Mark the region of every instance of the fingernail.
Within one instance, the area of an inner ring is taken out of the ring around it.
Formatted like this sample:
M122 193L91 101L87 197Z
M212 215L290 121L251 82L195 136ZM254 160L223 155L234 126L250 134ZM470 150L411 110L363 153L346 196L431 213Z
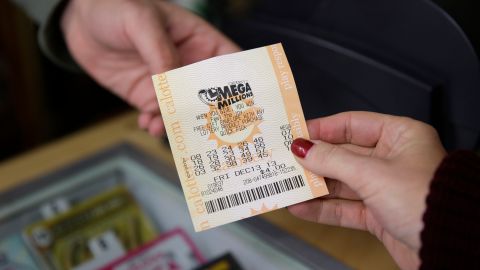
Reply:
M294 140L291 146L291 150L296 156L301 158L305 158L308 152L313 145L313 144L311 141L301 138Z

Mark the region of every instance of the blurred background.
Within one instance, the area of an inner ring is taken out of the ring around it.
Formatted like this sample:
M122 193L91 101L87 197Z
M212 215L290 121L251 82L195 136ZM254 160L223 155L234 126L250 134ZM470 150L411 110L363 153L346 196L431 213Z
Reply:
M0 3L0 121L2 128L0 135L0 161L8 158L105 119L124 111L129 110L129 106L113 95L102 89L85 74L70 72L58 67L46 58L39 49L36 38L37 26L19 9L9 1L3 0ZM466 33L478 53L480 49L480 18L475 14L478 10L478 1L463 0L435 0L435 2L448 12L458 23Z
M9 1L3 0L0 3L0 121L3 126L0 135L0 161L7 158L75 131L128 109L125 103L100 87L85 74L66 71L53 63L42 54L37 42L37 34L38 26L21 10Z

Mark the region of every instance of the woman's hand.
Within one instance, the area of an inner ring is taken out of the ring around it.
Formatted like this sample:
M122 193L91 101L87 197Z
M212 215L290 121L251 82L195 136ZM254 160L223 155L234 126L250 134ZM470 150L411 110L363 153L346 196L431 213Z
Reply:
M219 55L239 51L238 47L227 38L202 19L188 11L167 1L159 0L71 0L62 17L62 28L68 48L75 59L85 71L101 84L140 110L139 126L148 130L153 136L160 136L164 131L163 123L160 113L150 75L160 73L187 64Z
M312 172L327 178L327 184L331 193L329 196L313 200L289 207L291 213L301 218L321 223L369 231L382 241L390 253L402 269L416 269L419 265L420 234L423 227L422 217L426 207L426 198L434 172L446 154L435 130L430 126L412 119L365 112L349 112L309 121L308 125L312 142L300 139L293 142L292 149L299 163Z

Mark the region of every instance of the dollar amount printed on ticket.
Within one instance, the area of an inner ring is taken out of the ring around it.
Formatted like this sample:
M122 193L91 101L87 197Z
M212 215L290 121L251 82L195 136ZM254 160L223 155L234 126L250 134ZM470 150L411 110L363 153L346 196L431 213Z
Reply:
M290 150L290 146L293 140L299 137L308 138L308 132L293 76L281 43L213 58L153 76L153 80L159 104L176 165L192 219L196 231L200 231L328 194L324 179L304 170L296 161Z

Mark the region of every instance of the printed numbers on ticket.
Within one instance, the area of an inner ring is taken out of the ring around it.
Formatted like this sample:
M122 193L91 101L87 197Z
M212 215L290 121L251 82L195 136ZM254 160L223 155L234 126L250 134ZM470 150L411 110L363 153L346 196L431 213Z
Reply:
M296 161L290 150L290 146L293 140L299 137L308 138L308 133L295 82L281 43L268 46L213 58L160 74L152 77L165 126L189 209L196 232L200 231L328 194L324 179L304 170Z

